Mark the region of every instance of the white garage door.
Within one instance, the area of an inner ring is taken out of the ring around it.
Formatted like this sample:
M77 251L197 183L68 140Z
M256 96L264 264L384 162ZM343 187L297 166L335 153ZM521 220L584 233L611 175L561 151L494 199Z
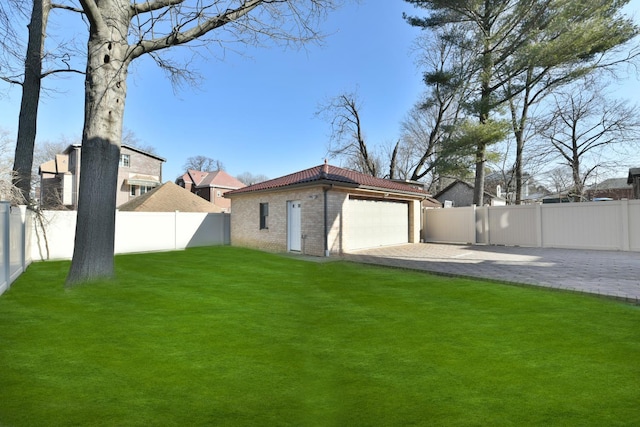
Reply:
M407 203L399 202L353 199L349 199L349 219L346 245L348 249L360 249L381 246L408 243L409 227L409 212Z

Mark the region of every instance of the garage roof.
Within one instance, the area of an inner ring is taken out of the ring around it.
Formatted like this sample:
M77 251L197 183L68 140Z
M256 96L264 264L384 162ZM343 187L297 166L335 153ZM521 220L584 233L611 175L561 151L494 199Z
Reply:
M430 195L418 185L378 178L358 172L326 164L321 165L281 177L259 183L225 193L224 196L233 196L246 193L272 190L295 186L296 187L309 185L328 184L345 187L384 191L403 194L409 194L419 196L426 196Z

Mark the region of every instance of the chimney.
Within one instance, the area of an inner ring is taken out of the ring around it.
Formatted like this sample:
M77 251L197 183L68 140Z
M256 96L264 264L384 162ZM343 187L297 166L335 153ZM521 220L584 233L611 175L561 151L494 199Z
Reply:
M323 169L322 171L325 176L328 174L328 169L329 171L328 166L327 159L325 159L324 162Z

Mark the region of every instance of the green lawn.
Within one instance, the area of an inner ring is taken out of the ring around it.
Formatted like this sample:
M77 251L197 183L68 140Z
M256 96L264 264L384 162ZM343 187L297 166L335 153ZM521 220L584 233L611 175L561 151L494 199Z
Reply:
M640 307L587 295L428 275L423 273L341 262L318 263L231 247L210 247L177 252L120 256L116 260L118 281L65 290L63 285L69 262L35 263L0 299L0 426L179 426L240 425L279 426L537 425L588 426L640 425Z

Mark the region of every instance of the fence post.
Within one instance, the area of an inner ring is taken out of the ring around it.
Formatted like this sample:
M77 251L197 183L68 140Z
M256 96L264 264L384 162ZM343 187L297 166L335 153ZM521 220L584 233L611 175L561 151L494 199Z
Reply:
M629 204L628 200L623 200L620 202L621 228L621 251L630 251L630 245L629 222Z
M2 222L2 248L4 271L4 275L5 289L9 289L11 276L10 253L10 231L11 209L10 202L6 202L0 202L0 208L3 213L3 217L0 221Z
M542 208L542 204L536 204L535 210L536 230L536 241L537 247L543 248L543 241Z
M471 218L470 219L470 232L471 230L470 236L472 239L471 244L475 245L478 244L478 234L479 230L477 224L478 220L477 215L478 215L477 211L477 207L474 203L471 207L470 214ZM479 228L483 228L483 223ZM482 230L479 231L482 233Z
M178 219L179 211L175 209L174 214L174 250L178 250Z
M19 207L21 218L21 249L20 254L21 258L20 263L22 272L26 271L26 253L27 247L26 234L27 236L26 229L27 223L26 219L27 205L19 205Z

